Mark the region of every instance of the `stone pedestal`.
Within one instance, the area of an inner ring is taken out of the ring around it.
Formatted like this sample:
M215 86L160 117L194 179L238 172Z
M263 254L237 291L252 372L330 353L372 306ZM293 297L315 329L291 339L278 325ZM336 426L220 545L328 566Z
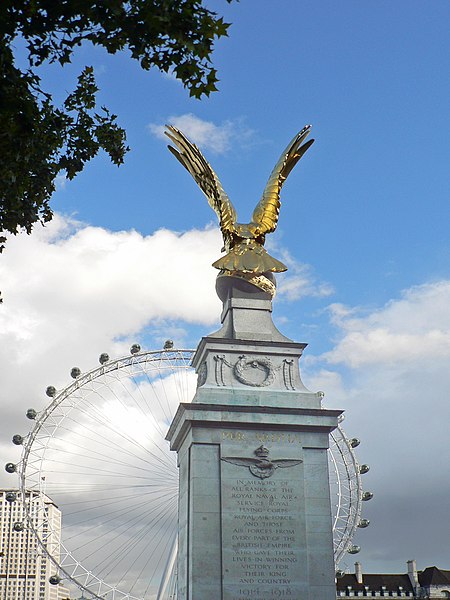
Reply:
M308 391L301 382L298 363L305 345L292 342L275 329L271 319L271 303L265 295L229 286L222 298L224 302L221 331L201 340L193 360L198 376L198 390L191 404L181 404L167 435L172 450L177 451L180 476L178 562L178 600L274 600L278 598L294 600L336 600L327 451L329 433L335 428L341 412L321 409L321 395Z

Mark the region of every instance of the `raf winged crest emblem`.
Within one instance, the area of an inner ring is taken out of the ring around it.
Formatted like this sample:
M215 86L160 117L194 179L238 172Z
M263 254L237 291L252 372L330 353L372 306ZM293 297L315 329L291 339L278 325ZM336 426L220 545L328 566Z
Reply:
M235 209L223 188L217 176L196 145L190 142L182 132L172 126L167 126L166 134L176 147L168 146L169 149L192 176L207 198L210 205L218 215L224 242L223 250L227 254L214 262L213 266L227 275L257 274L286 271L287 267L281 262L269 255L264 248L266 234L274 232L277 226L280 207L280 195L281 189L290 172L314 141L304 142L312 128L308 124L293 139L282 154L270 176L261 198L254 211L250 223L246 224L238 223Z
M233 464L244 467L248 467L250 471L254 476L262 479L270 477L277 468L287 468L295 466L303 462L302 460L288 459L281 459L273 460L269 458L269 451L265 446L261 445L254 452L257 458L249 457L250 458L232 457L222 457L221 460Z

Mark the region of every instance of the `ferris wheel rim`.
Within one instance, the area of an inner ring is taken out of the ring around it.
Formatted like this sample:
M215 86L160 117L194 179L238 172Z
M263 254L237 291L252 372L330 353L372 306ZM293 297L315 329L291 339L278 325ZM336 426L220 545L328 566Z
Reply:
M341 444L335 443L340 452L347 475L347 481L350 483L349 488L349 498L347 510L349 514L346 523L345 529L340 541L335 547L335 562L336 567L348 551L359 524L362 511L362 483L360 471L360 466L350 441L340 425L330 434L330 438L336 442L336 436L339 435L341 440ZM335 523L340 518L337 511L335 519ZM335 458L332 452L329 452L329 456ZM346 458L350 456L350 461ZM338 470L336 466L336 474ZM343 445L346 451L343 450ZM338 483L341 484L341 479Z
M85 385L106 374L133 366L156 362L162 358L166 363L168 371L175 364L176 368L190 369L190 361L195 351L191 349L172 349L165 349L136 352L130 356L123 356L96 367L81 375L54 395L50 402L43 410L36 414L35 423L32 429L24 439L22 456L18 465L19 483L19 489L28 525L38 540L39 544L56 568L85 592L93 598L101 600L107 598L113 600L142 600L142 598L120 590L108 584L84 567L68 548L61 541L62 557L59 561L48 551L43 542L41 534L34 526L31 512L32 508L27 499L27 494L30 490L27 484L27 469L29 465L29 457L33 449L33 444L50 416L71 394ZM39 477L39 489L33 488L32 491L39 491L45 495L45 487ZM97 592L91 589L94 585L99 587ZM85 582L81 581L79 577L85 577ZM47 443L51 442L49 435Z

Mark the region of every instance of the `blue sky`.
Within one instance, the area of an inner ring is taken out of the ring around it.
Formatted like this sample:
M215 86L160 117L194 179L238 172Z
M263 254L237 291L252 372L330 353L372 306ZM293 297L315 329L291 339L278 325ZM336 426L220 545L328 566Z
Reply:
M346 431L364 439L357 455L372 466L364 481L376 494L365 510L372 523L356 540L363 548L359 558L367 571L405 572L407 559L416 558L421 569L431 565L449 569L448 468L448 406L450 342L449 140L450 4L446 1L322 2L247 0L229 5L218 0L209 4L233 23L228 38L218 42L213 59L220 76L219 93L197 102L171 77L141 71L125 53L113 57L88 47L80 48L71 66L44 68L43 77L55 94L72 89L82 66L93 64L101 91L99 100L110 108L127 131L131 151L119 170L100 155L73 182L62 182L52 201L57 217L52 226L10 240L0 264L4 302L0 338L5 410L4 440L20 425L16 413L29 405L31 395L45 402L41 391L51 382L63 386L73 363L89 370L100 352L121 353L136 339L148 348L157 347L170 336L179 344L191 347L216 327L220 309L214 293L214 270L208 266L221 254L215 216L197 186L173 158L154 130L167 122L177 124L202 148L244 221L248 219L282 150L297 131L310 122L316 142L290 175L283 190L279 228L270 241L273 255L289 262L288 274L281 278L273 316L280 329L294 340L309 343L302 366L306 386L326 391L327 405L347 410Z
M144 73L125 56L108 56L81 49L73 71L90 61L97 70L102 100L116 112L127 129L131 151L123 169L112 168L106 158L99 158L55 199L54 207L90 222L116 230L134 227L146 235L161 226L176 230L202 226L215 218L187 174L177 168L161 141L149 135L148 123L164 124L169 117L190 113L219 127L229 122L229 150L219 154L204 148L229 194L247 218L262 190L274 161L294 133L310 121L317 143L286 184L279 235L296 258L313 265L325 280L332 281L343 301L382 302L399 289L448 272L448 244L446 210L448 171L448 78L447 3L435 2L427 12L420 2L341 3L284 3L282 11L276 4L246 2L219 7L233 24L229 38L219 42L214 58L220 77L220 92L201 102L189 98L178 83L156 73ZM56 85L61 88L61 71L55 67ZM186 211L187 194L194 197Z

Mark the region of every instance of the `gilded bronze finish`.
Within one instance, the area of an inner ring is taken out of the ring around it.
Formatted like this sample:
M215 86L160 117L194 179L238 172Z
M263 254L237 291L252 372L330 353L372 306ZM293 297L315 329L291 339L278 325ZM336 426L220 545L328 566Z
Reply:
M253 213L251 222L247 224L238 223L236 211L224 190L217 176L196 145L190 142L182 132L172 126L168 126L165 133L177 148L169 145L168 148L192 176L207 198L210 205L218 215L221 230L223 237L225 255L214 262L213 266L227 275L258 274L287 271L287 266L268 254L264 247L266 234L274 232L277 226L280 207L280 195L281 189L290 172L314 141L304 142L312 127L308 124L295 136L281 156L270 176L260 200Z

